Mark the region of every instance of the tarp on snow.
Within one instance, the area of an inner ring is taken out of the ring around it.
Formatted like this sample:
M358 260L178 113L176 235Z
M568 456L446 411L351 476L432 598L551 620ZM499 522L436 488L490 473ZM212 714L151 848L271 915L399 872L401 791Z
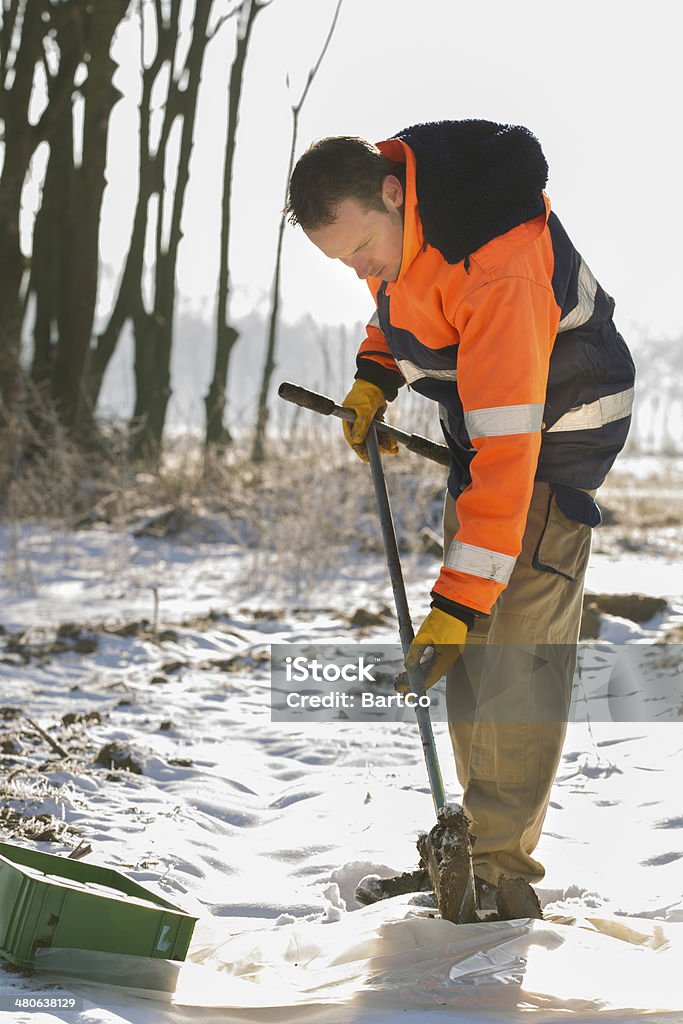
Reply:
M641 1016L653 1020L683 1020L683 925L636 918L560 918L454 925L411 905L407 895L345 914L333 922L297 922L225 936L200 937L191 950L189 963L181 965L71 950L42 950L39 957L40 970L72 977L91 984L104 980L121 986L121 993L166 1001L159 1019L184 1021L183 1008L205 1007L202 1021L229 1019L218 1010L235 1010L243 1020L266 1020L271 1024L292 1019L292 1008L299 1007L299 1020L315 1007L317 1022L367 1019L361 1009L372 1014L399 1009L416 1012L448 1009L450 1021L540 1021L609 1019L630 1024Z

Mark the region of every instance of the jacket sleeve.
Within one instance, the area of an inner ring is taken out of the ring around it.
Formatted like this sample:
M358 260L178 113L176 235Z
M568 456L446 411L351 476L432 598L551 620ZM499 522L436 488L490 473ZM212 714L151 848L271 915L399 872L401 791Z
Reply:
M550 356L560 314L551 290L526 278L510 276L488 282L473 290L454 310L445 311L459 333L458 386L466 428L475 452L470 465L471 483L457 498L459 530L451 545L433 592L437 605L440 597L487 614L507 584L521 548L539 455Z
M396 398L398 389L406 382L391 353L385 337L379 325L379 318L376 310L366 328L367 334L359 348L356 361L357 367L355 378L369 381L380 387L388 401L392 401Z

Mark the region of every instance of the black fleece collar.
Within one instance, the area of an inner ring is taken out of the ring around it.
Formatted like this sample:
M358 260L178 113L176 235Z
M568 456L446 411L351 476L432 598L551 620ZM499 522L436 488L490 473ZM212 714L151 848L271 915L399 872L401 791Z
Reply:
M393 136L408 144L416 156L416 187L418 207L425 240L441 252L448 263L456 264L494 238L543 212L544 206L541 191L547 182L548 166L537 138L525 127L472 119L459 121L443 121L410 126Z

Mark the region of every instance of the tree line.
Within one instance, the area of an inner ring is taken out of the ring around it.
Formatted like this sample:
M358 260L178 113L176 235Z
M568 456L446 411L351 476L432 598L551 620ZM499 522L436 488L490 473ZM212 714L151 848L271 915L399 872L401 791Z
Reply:
M231 441L226 419L226 396L231 353L240 335L230 318L231 292L230 240L234 169L240 111L247 61L258 16L276 0L3 0L0 33L0 268L0 429L7 437L10 425L30 415L36 404L49 402L65 431L84 445L96 434L95 412L105 372L128 323L134 339L135 429L131 432L133 457L153 462L158 459L171 389L171 359L178 292L176 274L205 57L214 39L232 30L232 58L225 107L226 127L220 217L220 264L216 285L215 352L212 378L205 399L205 445L220 449ZM93 334L100 276L100 234L103 200L108 178L107 149L112 113L121 96L114 81L117 65L111 54L116 31L126 19L137 19L140 42L139 71L141 83L137 122L138 181L130 238L110 310L99 333ZM256 420L253 458L264 459L270 385L276 353L284 214L278 232L265 359ZM22 244L22 216L29 171L40 145L49 151L29 243ZM342 1L337 0L326 39L298 100L292 104L290 171L296 151L299 114L334 32ZM32 340L30 366L22 362L22 337ZM161 127L152 124L161 94Z

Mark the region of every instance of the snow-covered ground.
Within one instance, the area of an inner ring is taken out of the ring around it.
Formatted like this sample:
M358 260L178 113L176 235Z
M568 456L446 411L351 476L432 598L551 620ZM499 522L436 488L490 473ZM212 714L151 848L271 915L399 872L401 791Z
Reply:
M548 869L539 890L546 921L454 926L404 896L364 909L354 899L355 884L368 872L391 873L416 866L415 837L433 824L433 809L415 721L271 723L269 649L272 643L396 640L392 618L357 630L348 621L356 610L392 604L381 555L341 559L334 581L308 581L305 599L288 591L287 580L265 572L258 553L221 540L211 543L183 537L156 539L105 526L73 532L29 524L2 528L3 576L0 582L0 791L3 797L0 839L66 855L81 841L92 845L89 860L122 869L200 916L187 966L181 969L174 1004L121 988L59 983L84 1001L80 1013L12 1010L7 1001L23 994L54 992L43 978L0 969L0 1020L92 1024L210 1021L418 1022L528 1020L681 1020L683 1016L683 814L679 770L683 741L681 722L571 724L538 855ZM658 524L631 545L618 542L612 525L598 535L587 586L594 593L643 591L667 599L667 611L645 624L603 617L603 638L637 643L666 635L683 639L683 564L679 528ZM411 555L406 573L413 617L425 614L435 564ZM437 722L435 732L446 789L453 800L459 795L446 726ZM114 740L123 744L140 773L94 764L99 751ZM681 497L681 479L659 474L652 484L652 505L667 501L667 487ZM619 501L643 471L626 463ZM62 758L33 727L30 717L69 755Z

